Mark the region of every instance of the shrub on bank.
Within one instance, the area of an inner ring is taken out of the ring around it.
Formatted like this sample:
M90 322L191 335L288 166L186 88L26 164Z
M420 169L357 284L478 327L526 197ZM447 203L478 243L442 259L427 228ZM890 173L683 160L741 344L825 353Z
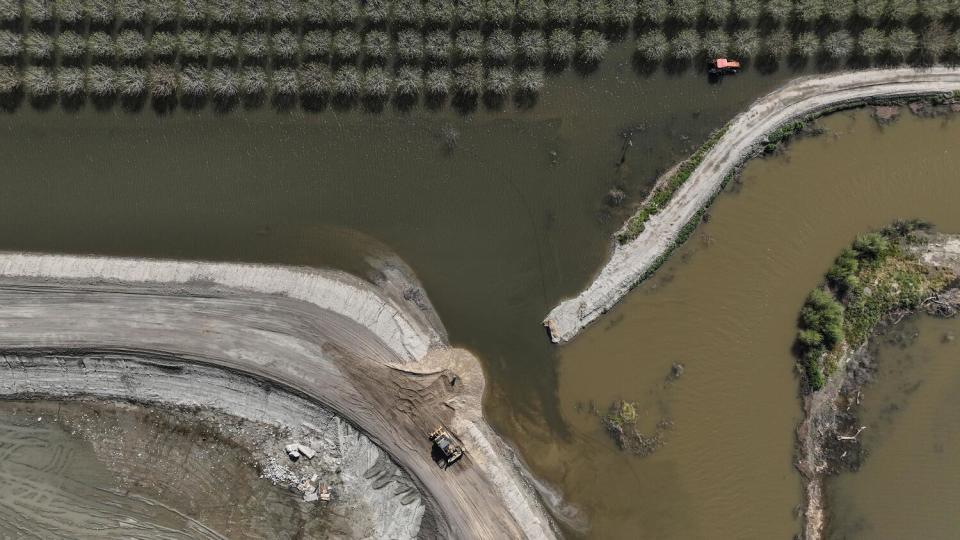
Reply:
M793 54L801 58L808 58L816 54L819 49L819 40L815 34L811 32L802 32L795 37L793 44Z
M118 94L125 97L137 97L141 96L145 93L147 85L147 76L145 71L141 68L134 66L123 66L117 70L115 82Z
M392 56L393 52L393 45L390 36L387 32L380 30L372 30L365 33L363 49L365 57L376 62L384 62Z
M393 22L398 24L403 27L419 27L423 18L423 9L420 0L394 0L393 9Z
M376 26L380 26L384 24L389 20L390 14L390 2L387 0L367 0L363 6L363 15L368 25Z
M476 60L481 58L483 54L483 36L479 31L473 30L461 30L456 36L454 43L454 49L458 58L462 60Z
M165 59L169 59L176 55L177 51L177 35L163 31L153 32L148 45L149 52L154 59L160 58Z
M334 94L343 98L354 98L358 96L362 87L362 78L357 68L351 65L346 65L339 68L336 72L333 78L332 87Z
M493 63L500 64L510 61L514 55L516 46L514 37L509 31L497 28L487 38L485 50L486 54L486 59Z
M241 69L239 76L239 90L243 95L250 96L262 96L268 91L269 83L266 72L263 68L254 66L248 66Z
M22 38L20 33L8 31L9 30L0 30L0 58L16 58L22 53L23 49Z
M437 30L427 34L424 40L424 54L428 61L436 63L442 63L446 61L451 54L453 47L452 41L449 33L444 30Z
M45 0L23 0L23 14L33 23L43 23L51 20L53 15L52 2ZM49 87L53 88L52 81ZM25 88L28 86L25 81Z
M84 16L84 8L82 0L55 0L54 5L54 17L63 23L70 24L74 24L80 22Z
M19 20L22 14L22 8L19 0L0 0L0 22L11 22ZM4 69L2 74L5 76L9 76L9 70ZM19 87L19 77L17 77L17 87Z
M361 48L361 40L357 33L351 30L345 29L337 31L332 37L331 51L334 57L339 60L352 60L356 58L360 52Z
M778 24L783 24L790 19L793 9L793 0L767 0L763 9L763 15Z
M855 4L855 11L856 15L872 23L877 21L883 16L886 3L886 0L857 0Z
M546 15L548 23L560 26L567 26L571 24L575 21L577 14L577 0L547 0L547 11Z
M281 29L271 35L269 44L271 57L275 59L287 62L296 60L299 52L299 43L296 35L288 29Z
M917 44L917 38L913 31L908 28L898 28L891 31L887 36L885 50L889 56L899 61L905 61L914 50Z
M866 29L858 36L856 49L859 55L869 58L875 58L883 52L885 45L885 36L879 29L871 27Z
M331 37L328 31L324 30L311 30L304 33L301 42L301 53L305 59L312 59L324 57L330 53L331 45Z
M419 63L423 57L423 40L419 31L410 29L398 31L396 45L398 57L403 61L407 63Z
M594 28L600 27L606 20L608 13L608 7L607 0L580 0L578 8L578 19L583 25Z
M106 97L111 96L116 92L115 81L115 73L112 67L100 64L97 64L90 67L87 72L86 83L87 92L96 97Z
M474 27L480 24L485 15L484 3L483 0L458 0L455 8L457 21L461 27Z
M730 16L732 6L729 0L703 0L702 9L704 17L709 24L714 25L719 25L724 23Z
M508 27L511 23L515 14L515 4L514 0L486 0L486 4L485 13L487 21L497 26Z
M424 82L425 91L432 96L437 97L446 96L450 90L452 79L452 74L447 68L435 68L427 72Z
M0 94L6 95L14 92L20 89L22 82L20 73L15 66L4 65L0 64Z
M689 25L694 23L700 15L701 9L701 5L700 0L670 0L668 7L668 11L669 17L685 25Z
M638 19L651 25L659 26L663 24L667 17L669 12L669 6L667 0L639 0L638 5Z
M848 20L853 14L855 10L855 4L854 0L829 0L824 3L824 15L833 21L838 23L842 23Z
M191 64L186 66L177 73L177 85L183 95L195 98L204 97L207 93L207 83L206 70L199 66Z
M536 26L545 22L547 15L547 7L544 0L517 0L516 9L516 18L523 24L527 26Z
M36 98L43 98L51 96L55 94L57 88L55 79L53 73L49 68L42 66L29 66L24 70L23 79L23 87L27 95Z
M767 55L774 58L780 58L784 57L790 52L792 45L792 39L789 33L783 29L777 29L770 33L764 41L763 48Z
M520 36L517 43L517 47L520 57L525 61L531 63L538 63L542 61L546 53L547 48L547 44L542 31L538 30L525 30Z
M486 80L486 91L495 96L501 97L510 94L514 81L513 71L509 68L503 67L494 67L489 70Z
M703 39L703 47L708 57L712 58L725 57L730 49L730 38L728 33L721 29L711 29L706 32Z
M366 97L380 100L384 99L392 93L392 78L383 67L376 66L367 70L364 75L363 86L363 92Z
M188 30L180 33L178 37L178 47L179 53L182 58L194 60L203 57L206 52L206 40L204 35L198 31ZM90 46L90 40L88 40L88 49Z
M32 60L48 60L52 55L54 48L52 39L49 35L39 31L33 31L29 32L23 39L23 49L27 56Z
M625 29L629 27L637 17L638 8L635 0L609 0L608 5L607 24L611 27L617 29Z
M840 60L849 56L854 51L854 42L848 31L841 30L828 34L824 39L822 45L823 51L830 57L836 60Z
M523 95L535 95L541 92L545 83L545 79L543 70L538 68L525 68L517 74L516 81L517 92Z
M452 0L425 0L424 11L424 18L428 26L436 28L447 28L453 20L455 11Z
M479 96L483 90L484 84L484 71L482 65L477 62L470 62L457 67L454 71L453 76L453 88L456 93L461 96L471 98Z
M175 0L149 0L145 6L145 16L153 26L157 26L175 22L178 15L178 2Z
M761 5L759 0L733 0L732 5L731 13L734 19L744 22L753 20L760 16L761 12Z
M284 67L273 70L269 81L272 94L275 96L287 99L294 97L303 88L301 79L298 75L297 71L288 67ZM307 93L303 95L311 95Z
M150 95L159 99L164 99L174 97L177 91L177 73L173 66L169 64L156 64L151 66L148 86Z

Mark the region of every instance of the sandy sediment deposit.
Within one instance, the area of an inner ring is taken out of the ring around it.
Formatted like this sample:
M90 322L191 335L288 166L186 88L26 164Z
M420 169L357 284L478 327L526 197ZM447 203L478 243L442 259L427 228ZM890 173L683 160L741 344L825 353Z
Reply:
M726 176L744 161L754 154L767 135L791 121L832 108L855 105L871 99L898 98L956 92L960 90L960 68L934 67L920 70L912 68L878 69L805 77L794 80L758 100L729 123L724 134L663 208L646 222L644 230L634 239L624 244L615 245L611 257L587 289L575 297L563 301L548 314L544 322L554 343L571 340L577 333L612 307L652 269L674 246L681 231L712 199L722 186Z
M429 325L430 318L410 311L426 306L412 307L365 282L342 273L253 265L0 253L0 352L3 356L0 396L37 399L85 396L165 405L209 408L261 423L288 427L317 448L319 456L340 460L342 493L370 512L363 528L375 537L550 538L558 534L513 450L484 422L480 406L484 382L479 363L469 352L445 346L443 330ZM465 442L466 456L454 466L442 471L433 460L427 434L442 423Z

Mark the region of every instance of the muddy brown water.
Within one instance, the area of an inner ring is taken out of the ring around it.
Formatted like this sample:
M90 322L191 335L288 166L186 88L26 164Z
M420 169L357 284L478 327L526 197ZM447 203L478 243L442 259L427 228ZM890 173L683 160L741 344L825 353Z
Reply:
M828 484L827 494L831 508L831 523L827 538L844 539L953 538L960 527L960 474L957 457L960 452L960 409L956 406L960 391L960 345L957 340L960 321L919 317L907 321L875 340L877 371L874 381L863 389L859 423L867 428L860 436L865 448L866 458L858 472L839 476Z
M800 413L791 349L798 309L836 255L856 234L899 218L924 217L946 231L960 231L960 217L954 205L960 195L960 150L960 119L921 119L906 115L895 124L881 129L866 111L836 114L821 121L828 134L795 142L783 155L750 162L738 183L731 185L710 210L710 217L661 270L591 328L559 352L559 389L562 414L570 429L569 438L559 439L543 425L518 421L512 434L540 476L560 486L571 501L584 507L592 520L591 538L788 538L800 530L795 511L800 503L801 483L792 466L795 427ZM616 398L639 402L640 425L650 434L657 421L668 418L674 425L665 435L665 445L648 458L621 454L601 426L592 406L603 412ZM899 501L896 478L886 475L875 477L873 500ZM685 364L684 374L675 383L664 383L674 361ZM951 537L956 528L943 526L925 537Z
M610 188L621 187L634 202L660 171L684 157L712 131L759 96L797 74L784 69L767 76L752 70L712 86L699 73L637 75L631 66L629 39L591 76L566 72L552 80L534 109L480 110L464 116L450 109L407 113L237 111L227 115L179 110L163 116L145 112L34 110L26 106L2 117L0 132L5 178L0 205L0 249L248 261L337 267L363 273L363 256L383 250L397 253L417 272L455 342L480 353L491 385L486 410L495 427L515 443L537 472L587 511L593 537L783 537L794 532L800 482L790 466L793 427L798 410L788 349L796 307L839 248L857 232L900 215L921 215L950 226L948 174L960 164L939 141L960 135L954 124L905 118L882 137L870 119L843 115L827 120L842 136L800 142L787 156L752 164L740 194L721 197L710 221L662 272L572 345L558 349L549 345L538 322L555 302L583 287L606 256L609 233L621 224L625 210L608 208L603 201ZM639 401L647 426L663 416L675 422L664 448L645 460L620 455L589 412L591 400L602 409L615 397ZM674 360L689 367L680 381L664 389L662 381ZM632 146L624 144L623 131L633 132ZM886 145L878 160L873 144Z

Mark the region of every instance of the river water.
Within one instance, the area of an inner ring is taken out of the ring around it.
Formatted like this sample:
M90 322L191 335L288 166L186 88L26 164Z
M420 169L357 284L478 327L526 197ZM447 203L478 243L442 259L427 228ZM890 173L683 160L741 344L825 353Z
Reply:
M792 432L799 411L789 352L796 309L838 250L858 232L900 216L922 216L960 232L960 221L949 205L960 192L956 177L960 156L949 151L960 135L957 123L906 117L882 131L865 115L840 114L825 120L832 135L798 142L786 155L754 162L711 212L712 217L660 272L573 344L559 349L549 345L538 323L553 304L583 287L606 256L609 233L621 224L627 210L604 204L606 192L618 186L635 202L660 171L686 156L706 136L757 97L795 74L784 69L763 77L752 70L712 86L699 73L639 75L633 71L627 42L590 76L569 72L553 78L535 108L460 114L454 111L278 113L271 111L140 113L22 109L4 116L0 129L6 176L0 206L0 249L250 261L337 267L363 273L363 256L383 250L402 256L422 280L454 342L479 352L491 384L485 410L496 428L518 446L535 471L588 512L594 538L786 537L795 532L800 483L792 468ZM665 446L648 458L625 456L616 449L590 410L622 398L640 402L643 422L671 419ZM683 362L687 369L678 382L663 384L672 362Z
M824 136L795 141L783 155L753 161L710 209L710 218L656 275L572 343L559 350L561 412L571 431L561 439L542 425L518 422L512 435L538 473L557 485L592 517L591 538L786 538L799 531L800 479L792 467L794 432L800 412L791 348L799 307L838 253L857 234L900 218L923 217L948 232L960 232L960 217L953 203L960 197L960 150L960 119L920 119L907 114L891 126L880 128L866 111L836 114L823 120ZM674 426L664 434L665 445L647 458L626 455L617 448L591 409L591 403L602 413L614 399L637 401L641 426L650 434L658 420L669 419ZM900 501L897 479L868 464L861 476L873 475L871 503ZM956 530L956 511L940 520L940 528L922 537L952 537ZM674 362L684 363L684 374L673 383L664 382ZM943 489L952 490L952 504L960 492L960 483L943 482ZM852 479L846 492L865 490ZM955 458L947 469L956 471Z

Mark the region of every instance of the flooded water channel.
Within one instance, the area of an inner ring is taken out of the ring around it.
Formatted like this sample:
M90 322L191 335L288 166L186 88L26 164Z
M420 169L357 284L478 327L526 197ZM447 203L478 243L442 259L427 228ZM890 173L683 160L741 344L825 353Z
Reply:
M957 341L960 321L918 317L903 323L878 339L875 344L878 371L874 381L864 388L860 419L866 429L861 436L868 455L858 473L842 475L831 482L828 494L833 517L827 537L852 539L953 538L960 527L960 470L957 459L960 448L960 409L956 405L960 392L960 345Z
M960 231L960 217L950 203L959 199L960 122L906 118L882 130L864 114L839 114L824 120L830 135L796 143L786 155L752 163L689 243L653 278L569 347L552 348L539 324L551 306L584 285L606 256L609 233L621 224L624 210L605 205L607 191L620 187L634 201L655 177L754 99L796 74L783 70L763 77L752 70L712 86L699 73L636 75L627 44L614 50L598 72L586 77L570 72L551 80L538 104L529 110L478 111L465 117L451 110L404 113L239 111L225 115L179 111L160 117L151 112L33 110L26 106L0 120L5 175L0 206L0 249L285 263L365 271L363 256L383 250L398 254L418 274L455 342L479 352L489 378L488 416L538 473L587 511L595 538L790 537L801 484L791 465L794 426L799 412L789 350L797 308L840 248L859 232L898 217L925 217L948 231ZM590 404L603 411L614 398L638 401L647 426L669 418L664 447L645 459L621 454L603 431ZM674 361L686 365L682 377L669 385L664 381Z
M800 412L791 348L798 309L839 251L857 234L899 218L921 217L936 223L941 230L960 232L960 215L954 206L960 195L960 118L922 119L906 115L895 124L881 129L866 111L837 114L822 120L826 135L794 142L785 154L751 162L738 182L716 201L709 219L652 279L639 287L595 326L559 351L561 411L571 433L562 441L540 424L518 422L512 434L537 472L556 484L592 517L591 538L789 538L800 529L795 513L800 501L801 483L792 466L794 431ZM658 422L667 418L673 425L663 434L665 445L650 456L642 458L621 453L590 409L604 411L616 399L638 402L639 423L650 435ZM898 479L886 474L874 477L870 505L890 495L886 504L897 504ZM665 382L675 361L686 367L675 382ZM955 526L923 537L950 537ZM869 464L860 475L871 475Z

